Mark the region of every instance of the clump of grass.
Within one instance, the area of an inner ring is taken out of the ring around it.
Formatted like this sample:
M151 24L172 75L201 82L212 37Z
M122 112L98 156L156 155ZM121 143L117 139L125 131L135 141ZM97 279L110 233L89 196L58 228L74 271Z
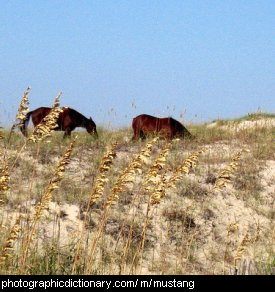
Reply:
M190 127L190 131L192 132L195 137L195 139L194 143L199 144L197 145L206 144L210 144L219 141L230 140L232 137L232 133L226 130L219 127L210 127L209 128L207 124L204 124L200 125L194 125Z
M30 251L29 257L32 261L28 268L28 273L31 275L68 275L72 273L70 271L73 253L73 245L74 244L70 243L64 247L60 245L57 239L49 242L45 241L42 248L40 250L34 249Z
M267 267L265 267L264 272L268 274L269 275L275 275L275 256L274 254L270 261L267 265Z
M197 227L196 226L194 219L183 210L180 210L176 209L172 210L169 208L170 209L165 209L162 214L165 217L170 221L178 221L182 223L186 229Z
M195 237L200 227L196 222L194 217L188 208L182 208L177 205L173 204L169 205L163 210L162 215L166 222L167 228L167 235L171 242L174 248L174 252L171 254L176 254L177 259L176 260L177 270L180 265L182 269L181 274L186 268L187 263L186 259L193 261L192 256L192 246L195 240Z
M263 188L261 183L260 172L260 167L258 162L252 159L248 160L250 161L245 162L238 167L235 177L233 181L233 185L236 190L242 191L244 195L249 195L253 194L257 195Z
M273 128L264 128L260 130L262 131L258 131L257 136L253 140L251 144L251 151L254 158L260 160L268 160L275 159L275 147L274 143L275 131L275 127L271 127Z
M177 191L180 196L185 197L191 198L197 200L204 199L204 197L208 195L208 189L205 187L200 183L196 181L192 180L185 178L187 179L182 180L182 183L178 186Z
M211 121L216 123L220 126L228 124L228 123L246 121L254 121L262 119L271 119L275 118L275 114L266 112L257 112L255 113L248 113L248 114L238 118L232 119L219 119Z
M262 112L257 112L255 113L248 113L248 114L234 120L237 120L235 121L251 120L268 119L270 119L275 118L275 114L274 113Z

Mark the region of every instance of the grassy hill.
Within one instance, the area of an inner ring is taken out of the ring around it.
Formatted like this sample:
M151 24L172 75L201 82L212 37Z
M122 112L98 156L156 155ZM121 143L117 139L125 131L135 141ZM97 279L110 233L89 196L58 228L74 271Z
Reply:
M1 143L0 246L0 274L81 274L85 273L102 274L274 274L274 187L275 176L274 123L245 124L241 127L225 127L230 121L217 122L200 125L189 125L188 129L197 137L193 140L168 141L162 140L131 141L132 129L122 129L114 131L99 129L99 139L95 139L84 132L74 132L75 142L72 151L68 150L73 139L63 140L61 133L55 133L44 142L28 144L22 135L15 132L8 141L8 131L4 131ZM275 120L274 114L250 115L234 121L239 123L263 120ZM117 142L115 146L110 150L111 144ZM57 163L62 159L64 166ZM66 159L64 153L71 154ZM4 190L6 180L8 188Z

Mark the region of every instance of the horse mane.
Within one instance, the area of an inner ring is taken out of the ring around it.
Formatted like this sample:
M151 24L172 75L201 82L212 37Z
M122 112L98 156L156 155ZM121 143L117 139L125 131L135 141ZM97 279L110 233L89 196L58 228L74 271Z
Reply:
M63 109L67 109L75 115L80 116L78 117L84 118L88 120L89 119L82 114L76 110L72 108L68 107L62 107Z
M175 130L180 131L180 132L185 131L185 127L177 120L171 117L168 117L171 119L173 126L175 129Z

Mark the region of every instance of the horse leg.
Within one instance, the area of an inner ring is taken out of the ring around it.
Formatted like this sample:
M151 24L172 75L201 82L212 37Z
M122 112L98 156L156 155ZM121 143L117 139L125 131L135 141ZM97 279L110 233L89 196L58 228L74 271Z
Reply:
M141 132L139 128L138 130L135 126L134 128L134 136L132 137L132 141L138 141L138 140L140 137L140 132Z
M140 129L139 136L143 141L144 139L145 141L146 137L143 131L141 130Z
M71 129L69 128L67 128L63 131L65 132L63 138L66 138L71 136Z
M131 140L132 141L137 141L138 139L136 135L134 133L134 135Z
M168 135L168 139L171 140L176 136L174 134L171 130L170 133Z
M137 132L135 128L134 130L134 134L132 138L132 141L134 141L138 140Z

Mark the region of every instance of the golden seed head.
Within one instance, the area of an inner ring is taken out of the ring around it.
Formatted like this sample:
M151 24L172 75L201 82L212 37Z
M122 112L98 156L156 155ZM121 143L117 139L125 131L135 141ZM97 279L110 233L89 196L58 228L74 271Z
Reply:
M22 126L26 118L26 114L29 110L29 103L28 96L30 92L30 87L28 87L25 91L22 98L17 112L16 117L17 122L14 123L12 127L12 130L18 127Z
M119 198L119 195L123 189L127 188L129 184L133 184L134 183L136 174L141 174L143 170L142 171L143 166L149 163L149 157L150 157L153 145L158 141L158 137L157 137L153 139L154 140L148 142L138 155L135 155L133 159L124 170L118 178L111 191L108 197L106 204L106 206L109 206L115 204Z
M199 155L203 152L200 150L188 156L183 162L176 170L172 177L169 179L168 183L168 187L175 188L175 183L179 180L181 179L184 174L188 174L193 167L194 169L197 164Z
M66 150L57 165L55 169L52 177L48 185L44 194L42 195L41 202L38 203L35 208L34 219L34 221L38 221L41 217L44 210L47 209L50 202L52 198L52 195L53 191L59 188L59 184L64 174L65 170L65 166L69 164L71 155L74 145L75 141L73 141Z
M2 249L0 255L0 265L4 264L7 258L11 256L12 251L14 250L13 245L14 247L14 243L18 238L21 228L20 224L21 220L21 216L19 216L16 220L16 221L12 228L8 237L4 243L4 244L2 247Z
M219 190L222 188L226 187L227 184L230 183L231 180L233 175L237 168L239 159L240 159L242 151L240 151L233 155L233 156L231 159L230 163L220 172L215 182L214 186L214 190Z
M63 112L63 108L58 107L59 105L59 100L62 93L60 92L56 97L54 101L53 105L49 114L45 117L44 118L41 123L36 126L32 134L28 139L29 140L35 142L41 141L47 137L51 136L52 131L56 128L58 127L57 120L58 122L59 114Z
M108 178L106 177L106 173L108 172L111 167L113 160L116 156L116 154L115 150L117 146L117 143L113 143L115 144L112 144L110 149L107 150L100 163L99 170L94 186L91 193L89 205L90 209L103 194L104 188L105 183L108 182Z
M168 179L166 175L156 176L153 180L155 183L155 188L151 189L147 187L147 190L153 190L153 192L151 196L150 203L151 205L158 204L159 204L161 199L165 196L165 192L168 188L172 188L176 189L176 182L180 180L184 174L188 174L191 168L193 168L197 165L198 157L202 152L203 151L198 151L188 156L183 162L176 170L172 176L172 177Z
M250 242L249 236L248 233L248 231L243 238L237 250L236 254L234 258L234 263L235 269L237 268L237 264L239 260L241 260L242 257L247 248L247 247Z
M10 179L9 170L7 165L3 165L5 166L0 166L0 194L6 192L9 188L9 183Z

